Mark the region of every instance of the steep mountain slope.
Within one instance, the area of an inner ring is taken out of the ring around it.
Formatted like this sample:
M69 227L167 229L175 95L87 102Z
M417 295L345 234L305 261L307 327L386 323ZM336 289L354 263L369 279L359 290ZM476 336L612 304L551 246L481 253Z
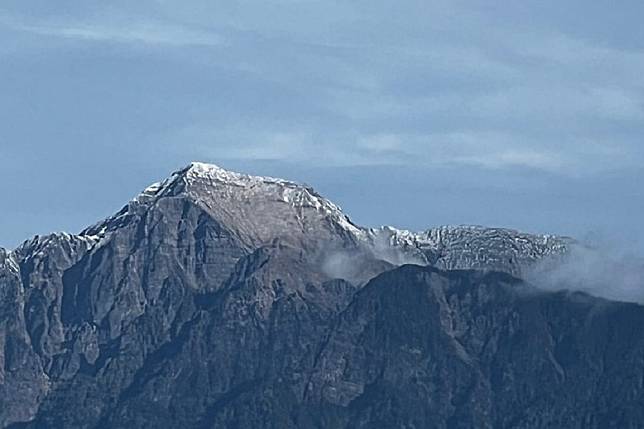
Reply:
M171 338L141 362L117 356L108 364L89 365L68 383L58 385L45 400L32 423L14 427L269 427L273 428L480 427L500 428L567 427L573 428L640 427L643 420L644 337L638 328L644 321L644 309L638 305L607 302L579 294L539 294L508 274L464 271L445 272L428 267L406 266L379 275L352 298L349 284L303 284L298 275L284 279L283 262L297 260L291 249L276 245L243 259L228 283L218 292L193 299ZM334 308L327 305L329 297L342 295L351 303ZM129 377L125 367L140 365Z
M325 342L313 372L308 402L337 405L340 427L417 427L564 428L642 427L644 409L641 405L644 398L644 336L640 328L644 322L644 308L638 305L608 302L577 293L540 293L507 274L464 271L443 272L428 267L406 266L380 275L358 293L349 307L341 314Z
M441 428L454 418L497 425L495 414L503 405L477 405L477 410L459 405L470 392L476 403L493 394L491 372L477 368L483 387L459 388L473 377L467 364L453 373L437 364L467 359L481 351L442 337L430 346L436 360L410 360L391 347L411 347L413 357L421 335L438 335L445 330L443 315L437 316L434 303L414 294L414 304L396 291L412 280L409 270L421 270L423 281L417 287L431 294L436 286L468 290L451 298L465 308L488 287L497 290L476 313L462 313L459 306L448 311L451 322L472 327L472 344L489 343L497 331L514 330L503 296L513 305L524 302L507 284L522 285L508 275L490 274L490 286L475 272L445 273L428 268L394 267L407 263L445 268L472 268L503 271L517 275L539 259L564 254L572 240L483 227L443 227L417 234L392 228L368 229L354 225L339 208L309 188L279 179L241 175L207 164L194 163L151 186L113 216L75 235L57 234L31 239L13 252L0 252L0 427L21 421L32 427L334 427L373 426L381 419L374 414L393 406L393 392L410 387L406 371L434 371L427 392L448 381L443 376L455 377L451 393L428 408L436 420L417 420ZM389 325L402 338L409 328L408 346L377 335ZM390 366L401 378L391 375L376 394L369 389ZM581 320L566 319L567 336L587 328ZM576 306L574 298L556 294L562 313ZM508 344L495 341L492 356L508 353ZM358 362L370 371L348 372L347 362ZM538 377L537 368L522 367L525 377ZM405 407L400 418L417 418ZM529 383L518 376L504 383ZM588 309L600 306L599 301L588 300ZM517 307L515 317L523 317L523 307ZM609 391L595 389L596 399ZM403 426L403 420L390 420L394 426ZM636 313L640 307L626 307Z

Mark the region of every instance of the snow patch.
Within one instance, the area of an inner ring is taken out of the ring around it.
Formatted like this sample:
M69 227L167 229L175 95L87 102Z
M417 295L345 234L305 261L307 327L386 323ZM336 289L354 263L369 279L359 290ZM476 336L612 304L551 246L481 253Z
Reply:
M5 253L2 255L0 252L0 256L5 256L4 257L0 259L0 266L4 264L9 271L15 274L19 274L19 266L17 261L13 252L10 251Z

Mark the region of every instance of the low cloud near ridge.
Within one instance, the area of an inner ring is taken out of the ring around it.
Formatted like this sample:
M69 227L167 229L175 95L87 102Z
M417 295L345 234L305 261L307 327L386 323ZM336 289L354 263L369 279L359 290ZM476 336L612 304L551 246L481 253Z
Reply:
M536 265L526 276L527 280L542 290L553 291L564 290L584 292L594 296L612 300L644 304L644 258L628 251L620 250L611 245L601 246L592 246L574 245L563 258L547 259Z

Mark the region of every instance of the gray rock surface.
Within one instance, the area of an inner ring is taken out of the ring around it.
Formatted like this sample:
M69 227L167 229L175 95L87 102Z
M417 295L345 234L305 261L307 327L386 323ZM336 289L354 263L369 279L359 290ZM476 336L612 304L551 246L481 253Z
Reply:
M613 303L578 294L539 293L515 277L537 260L565 253L571 239L479 227L441 227L417 234L392 228L368 229L354 225L340 209L311 189L285 180L242 175L196 162L146 190L116 214L76 235L58 234L31 239L12 252L0 251L0 426L87 428L128 427L607 427L641 427L644 336L639 332L644 316L641 306ZM474 268L478 271L443 271L439 269Z

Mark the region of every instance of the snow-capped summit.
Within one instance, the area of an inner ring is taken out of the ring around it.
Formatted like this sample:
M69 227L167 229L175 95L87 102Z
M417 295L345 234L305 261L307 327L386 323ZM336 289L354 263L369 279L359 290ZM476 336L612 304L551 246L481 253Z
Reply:
M294 183L281 179L271 177L250 175L231 171L214 164L199 162L191 162L187 167L182 170L188 179L196 180L203 179L241 186L250 186L259 183L289 183L294 185Z
M197 207L229 232L237 237L250 248L269 242L277 238L293 242L299 245L316 246L321 242L334 246L345 247L360 240L365 234L363 229L353 224L337 205L323 197L310 187L291 181L270 177L248 175L227 170L216 165L197 162L193 162L174 173L164 180L150 185L115 215L84 231L83 234L103 236L108 235L150 212L176 210L175 205L189 203Z
M370 253L377 259L396 265L407 263L436 266L449 269L468 268L496 269L519 275L524 267L541 258L565 252L571 240L555 236L527 234L507 229L470 226L449 226L433 228L422 232L414 232L393 227L367 228L355 225L340 208L308 186L284 179L244 174L227 170L217 165L198 162L192 162L160 182L152 184L115 215L84 231L83 235L102 238L140 219L148 217L154 212L170 213L180 221L187 202L217 222L217 226L238 239L248 251L279 238L305 248L359 249Z
M185 167L172 173L169 177L162 181L154 183L146 188L137 198L161 195L171 189L181 185L182 190L193 185L205 185L213 187L220 186L233 186L243 188L271 185L278 185L289 188L302 187L294 182L272 177L250 175L227 170L217 165L208 163L198 162L192 162Z
M221 200L225 199L260 198L270 197L294 207L311 208L342 218L346 218L339 207L323 197L308 186L291 181L273 177L249 175L227 170L214 164L199 162L192 162L187 166L173 173L166 179L161 182L157 182L149 186L133 200L137 202L148 202L155 197L162 197L171 194L187 193L202 202L211 198ZM349 223L348 228L355 228L347 219L343 219Z

